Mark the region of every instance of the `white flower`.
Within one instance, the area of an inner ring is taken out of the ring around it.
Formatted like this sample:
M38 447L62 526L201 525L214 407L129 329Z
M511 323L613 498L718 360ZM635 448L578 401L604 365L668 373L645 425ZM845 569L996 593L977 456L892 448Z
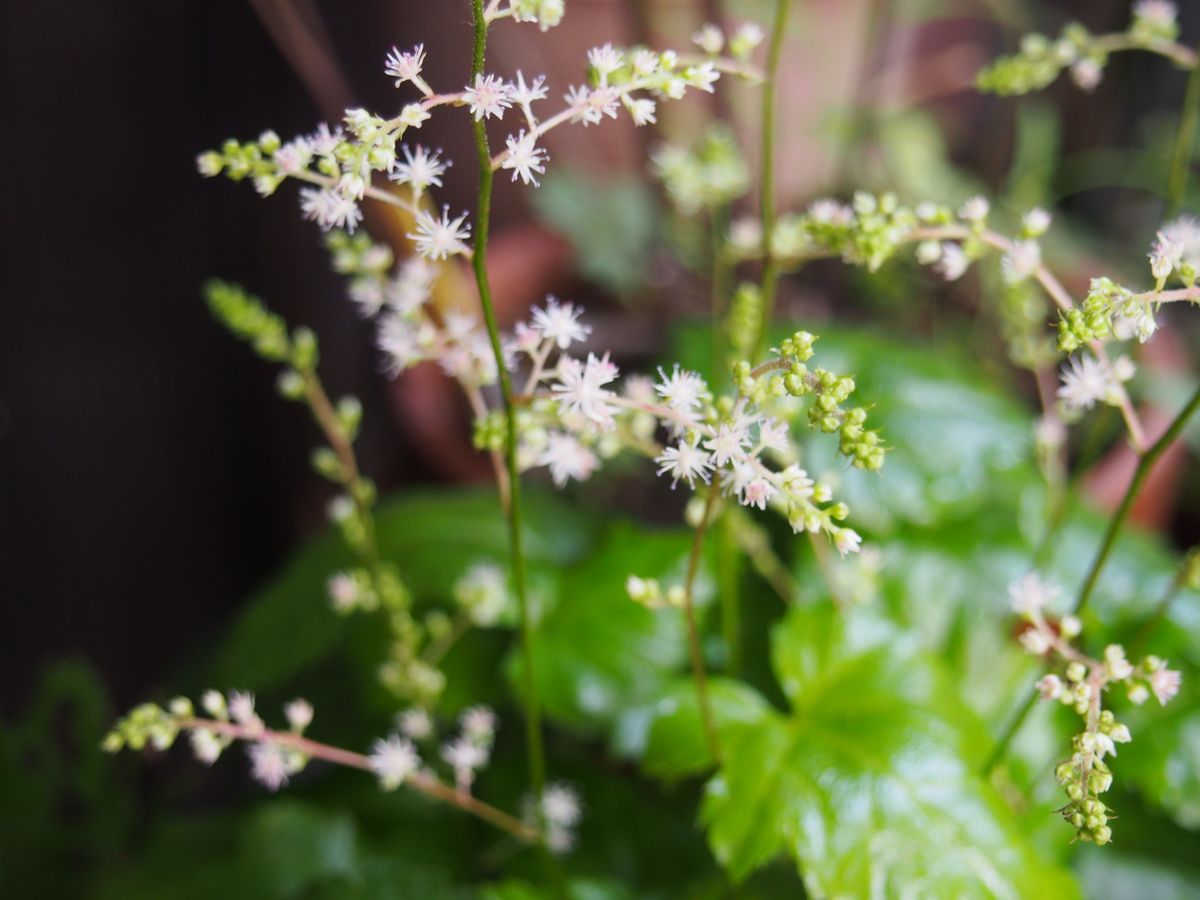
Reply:
M1124 648L1117 644L1110 644L1105 647L1104 656L1105 663L1109 676L1114 680L1121 681L1130 677L1135 670L1126 658Z
M251 776L272 791L276 791L287 783L290 772L288 762L282 749L273 743L267 742L256 742L248 747L247 751L251 761Z
M1070 66L1070 75L1074 83L1082 90L1089 93L1097 87L1102 79L1103 71L1102 65L1095 59L1091 57L1084 57Z
M940 260L933 266L947 282L956 281L964 275L970 264L968 256L959 244L946 242L942 244Z
M1063 402L1067 409L1073 412L1089 409L1097 402L1108 402L1114 395L1117 385L1108 366L1092 355L1073 357L1060 373L1061 385L1056 394Z
M433 723L428 713L424 709L415 708L404 711L398 718L398 724L401 732L407 737L413 740L422 740L430 736L433 730Z
M639 76L645 76L654 73L658 68L660 64L660 56L652 50L645 48L639 48L633 51L632 62L632 66L635 74Z
M1058 597L1060 592L1057 586L1044 580L1035 572L1030 572L1008 586L1008 591L1013 612L1021 616L1031 616L1041 613L1046 606L1054 602Z
M774 486L765 478L759 477L747 484L742 492L741 502L747 506L755 506L761 510L765 510L768 502L777 492Z
M204 691L201 702L203 708L211 717L223 719L227 716L226 702L224 696L218 691L211 689Z
M1095 732L1093 736L1095 752L1098 759L1102 759L1106 756L1117 756L1115 744L1110 735L1100 732Z
M443 260L453 255L468 253L468 248L465 242L470 239L471 233L470 226L465 224L467 217L466 212L453 220L449 220L448 206L443 208L441 219L437 219L423 209L416 214L416 231L407 235L416 245L418 252L423 256L432 260Z
M761 27L756 22L747 22L740 26L731 41L731 47L736 55L743 56L747 54L764 41L765 35Z
M660 380L655 386L656 392L673 410L691 415L702 403L708 392L708 388L702 377L696 373L681 369L677 363L670 376L666 375L662 368L658 369Z
M712 461L715 466L723 466L732 461L739 461L745 458L745 449L750 445L750 439L746 429L735 425L721 424L714 436L704 443L704 447L712 452Z
M481 627L490 627L496 624L509 605L506 571L497 565L489 562L480 562L472 565L454 585L454 599L468 616L472 623Z
M598 457L573 436L564 432L552 431L547 436L546 445L538 458L538 463L549 467L552 478L557 486L561 487L570 479L582 481L590 477L599 465Z
M339 190L330 189L302 188L300 192L301 209L306 219L314 221L325 231L335 228L340 228L352 233L362 218L362 213L356 202Z
M589 63L599 79L602 85L606 85L608 76L623 66L623 54L613 47L611 43L607 43L601 47L590 49L587 55Z
M1167 669L1163 666L1149 676L1150 688L1160 705L1165 705L1178 693L1181 683L1181 672Z
M853 210L845 204L830 198L823 198L812 202L807 209L807 214L812 221L819 224L836 225L845 225L852 221L854 216Z
M273 157L281 172L287 175L294 175L306 168L313 155L313 147L309 140L303 137L299 137L281 146L274 152Z
M479 744L490 745L494 739L496 727L496 715L491 709L485 706L473 706L464 711L461 716L460 723L464 737L471 741Z
M590 353L586 364L567 356L561 357L557 369L558 381L550 386L561 406L584 417L588 421L602 429L610 429L614 423L613 416L614 410L609 401L616 395L603 387L617 377L617 368L609 361L607 353L603 358L598 359Z
M685 77L690 84L700 90L710 93L714 92L713 84L720 79L720 74L712 62L708 62L689 68L685 71Z
M546 786L542 796L542 814L547 823L562 828L569 828L574 826L581 820L582 810L578 794L570 787L560 782Z
M1036 238L1044 234L1048 229L1051 223L1051 214L1044 209L1037 207L1028 211L1023 218L1023 229L1028 236Z
M311 723L314 713L313 707L306 700L298 698L285 705L285 715L291 727L298 732L303 731Z
M343 133L340 126L332 132L327 123L320 123L315 131L308 139L310 145L314 154L321 156L330 156L343 140Z
M1190 216L1181 216L1165 224L1158 234L1158 242L1170 256L1173 267L1178 268L1185 263L1200 269L1200 221Z
M516 75L516 82L509 85L510 97L512 102L523 107L528 107L534 102L544 100L548 94L545 88L545 76L538 76L526 85L522 72L518 71Z
M388 282L385 288L386 300L389 307L401 315L411 314L421 307L429 298L438 273L437 266L420 256L412 256L402 264L395 278Z
M524 183L539 187L540 183L533 173L544 174L548 153L536 145L536 135L531 133L527 136L523 128L517 136L509 135L506 139L507 153L501 168L512 170L514 182L519 176Z
M942 246L939 242L931 240L926 240L918 243L915 253L916 258L919 263L923 265L932 265L936 263L941 259L942 253Z
M245 726L261 725L261 721L255 711L255 699L253 694L248 692L234 691L229 694L229 714L234 721Z
M707 54L714 56L719 55L724 46L724 34L718 26L712 23L707 23L691 36L691 41Z
M1035 686L1040 695L1043 700L1054 700L1060 697L1064 688L1062 681L1057 675L1051 674L1047 674L1038 681Z
M1022 240L1015 242L1011 250L1004 255L1001 262L1003 277L1008 284L1017 284L1034 274L1041 263L1041 250L1039 244L1033 240Z
M391 734L386 740L378 739L373 743L369 756L370 765L384 790L395 790L420 768L420 759L415 746L410 740Z
M400 87L406 82L415 81L419 78L425 58L425 54L423 44L418 44L411 52L401 52L394 46L385 61L385 73L395 78L395 86Z
M476 75L474 85L466 87L463 97L476 121L481 121L486 117L503 118L504 111L511 107L511 89L502 79L494 75Z
M420 128L424 122L431 118L431 114L419 103L413 103L405 106L402 110L398 118L400 123L407 128Z
M1023 647L1030 653L1036 656L1044 655L1050 648L1050 643L1048 638L1039 630L1035 628L1030 628L1022 633L1019 640Z
M459 738L444 745L441 749L441 755L444 761L454 769L459 780L469 783L470 779L470 773L486 764L489 756L488 748L464 738Z
M614 88L603 86L591 91L587 86L570 87L565 99L573 111L571 122L581 123L585 126L599 123L605 115L614 120L617 116L621 93Z
M1139 19L1159 29L1168 28L1174 25L1177 17L1177 10L1175 4L1169 0L1140 0L1133 6L1133 15L1135 19Z
M403 145L404 162L397 160L393 165L389 177L393 182L410 185L415 195L421 195L431 186L442 187L442 176L451 163L442 161L440 157L441 151L437 150L431 152L421 145L417 145L415 151L411 150L408 145Z
M674 488L681 479L686 480L690 487L695 487L694 480L698 477L707 485L712 467L708 454L698 446L697 442L688 443L681 441L679 444L667 447L654 461L659 464L658 475L671 474Z
M654 100L647 98L634 98L626 96L623 101L635 125L640 127L657 122L656 114L657 106Z
M419 331L413 323L400 314L387 314L380 320L376 343L385 356L384 370L390 375L395 376L426 358ZM351 578L350 584L341 583L337 585L338 593L334 591L335 586L331 580L330 591L336 609L343 611L351 609L357 599L358 588Z
M836 548L843 556L851 552L855 553L859 552L861 545L861 536L853 530L849 528L838 528L833 535L834 543Z
M788 434L788 425L774 418L768 417L758 420L758 442L762 447L779 452L785 452L789 449Z
M219 757L223 749L222 744L215 732L208 729L197 729L191 732L190 740L193 752L198 761L206 765L212 765Z
M976 196L967 200L959 210L959 216L963 219L969 222L979 224L986 220L990 210L990 206L986 198L982 196Z

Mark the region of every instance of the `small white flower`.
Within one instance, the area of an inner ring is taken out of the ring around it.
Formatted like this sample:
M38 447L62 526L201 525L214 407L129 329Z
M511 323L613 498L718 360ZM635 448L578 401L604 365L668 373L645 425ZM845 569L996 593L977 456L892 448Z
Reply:
M205 711L211 716L215 718L224 719L227 714L226 702L224 696L218 691L210 689L205 691L202 697L201 704Z
M766 36L763 30L756 22L747 22L740 26L731 41L731 45L736 55L746 55L761 43Z
M581 481L587 480L600 464L598 458L574 436L561 431L552 431L547 436L546 445L538 458L539 464L548 466L553 480L557 486L562 487L570 479Z
M919 263L923 265L932 265L936 263L941 259L942 253L942 246L938 241L930 240L926 240L918 243L915 253L916 258Z
M1102 759L1106 756L1117 756L1115 744L1110 735L1101 732L1097 732L1093 734L1095 752L1098 759Z
M299 732L303 731L311 723L314 713L313 707L306 700L298 698L285 705L285 715L292 729Z
M1115 743L1128 743L1133 739L1129 729L1125 724L1118 723L1110 727L1108 734Z
M522 71L517 71L515 83L510 84L510 98L514 104L524 107L528 107L534 102L544 100L547 95L545 84L545 76L537 76L529 84L525 82Z
M294 175L306 169L313 154L313 147L309 140L303 137L299 137L281 146L273 155L274 160L284 174L289 175Z
M1175 4L1169 0L1140 0L1133 6L1133 15L1135 19L1139 19L1158 29L1169 28L1175 24L1177 16L1177 9Z
M362 218L361 210L355 201L339 190L332 189L302 188L300 192L301 209L306 219L316 222L324 232L334 228L340 228L352 233Z
M193 752L198 761L206 765L212 765L219 757L223 749L222 744L215 732L208 729L197 729L191 732L190 740Z
M398 725L401 732L407 737L413 740L423 740L429 737L433 731L433 723L429 715L424 709L414 708L405 711L399 717Z
M660 380L655 386L656 393L674 410L691 414L699 407L708 393L708 388L702 377L696 373L681 369L677 363L670 376L666 375L662 368L658 369Z
M777 492L774 486L766 479L759 477L747 484L742 492L742 504L748 506L755 506L761 510L765 510L768 503Z
M1037 682L1036 687L1040 695L1043 700L1054 700L1059 698L1063 692L1064 686L1061 680L1057 675L1047 674Z
M606 43L605 45L589 50L587 56L589 63L599 79L602 85L606 85L608 76L621 68L624 62L622 53L613 47L611 43Z
M463 97L476 121L481 121L487 117L503 118L504 111L511 107L511 88L500 78L494 75L476 75L474 85L466 87Z
M454 769L460 782L465 781L469 784L471 773L485 765L489 757L489 751L487 747L473 742L464 738L460 738L444 744L441 750L441 755L444 761Z
M847 528L838 528L833 535L835 547L843 556L851 552L855 553L859 552L861 545L861 537L854 530Z
M1073 357L1060 373L1061 383L1057 394L1068 410L1074 412L1089 409L1098 402L1107 402L1112 399L1117 386L1112 373L1107 365L1094 356L1086 355Z
M961 246L955 243L946 242L941 245L941 253L940 258L934 267L947 282L956 281L964 275L970 264L970 260Z
M712 467L708 454L698 446L696 442L689 443L681 441L679 444L667 447L654 461L659 464L658 475L669 474L672 478L672 488L676 486L681 479L686 481L690 487L695 487L695 479L699 478L707 485Z
M786 452L789 448L787 424L776 419L768 417L758 420L758 442L762 447L779 452Z
M420 128L424 122L431 118L431 114L419 103L415 103L404 106L398 118L400 123L407 128Z
M547 823L564 828L570 828L578 824L582 816L582 811L579 797L575 790L561 782L546 786L542 796L542 814Z
M1041 250L1039 244L1033 240L1023 240L1015 242L1011 250L1004 254L1001 262L1003 277L1008 284L1017 284L1032 276L1037 270L1041 263Z
M1091 57L1085 57L1070 65L1070 75L1073 82L1082 90L1091 93L1099 84L1103 75L1103 68L1097 60Z
M1143 684L1138 682L1130 685L1127 691L1127 697L1134 704L1139 706L1145 703L1150 697L1150 690Z
M1042 579L1036 572L1030 572L1008 586L1011 607L1016 614L1027 617L1039 614L1050 604L1056 601L1060 594L1059 587Z
M652 50L645 48L639 48L633 51L632 61L632 65L634 73L639 76L645 76L654 73L658 68L660 64L660 56Z
M724 46L725 38L723 33L719 27L712 23L708 23L691 35L691 40L705 53L714 56L719 55Z
M485 706L473 706L464 711L460 718L460 724L464 737L473 742L490 746L494 739L497 721L496 715L493 710Z
M506 571L492 562L479 562L472 565L454 585L454 599L475 625L482 627L493 627L510 604Z
M418 80L425 60L425 54L423 44L418 44L411 52L401 52L394 46L385 61L385 73L395 78L395 86L400 87L406 82Z
M585 86L570 87L565 99L573 111L571 121L586 126L600 123L604 115L613 119L617 118L621 93L614 88L602 86L592 90Z
M443 208L441 219L437 219L423 209L416 214L416 231L407 235L414 242L419 253L428 259L436 261L446 259L453 255L465 254L469 249L465 242L471 238L470 226L465 224L468 214L464 213L454 220L449 219L448 206Z
M1036 628L1030 628L1022 633L1019 640L1023 647L1030 653L1036 656L1044 655L1050 648L1050 642L1046 635Z
M391 734L386 740L378 739L373 743L369 756L370 765L384 790L395 790L420 768L420 759L415 746L410 740Z
M1149 678L1150 689L1161 705L1166 705L1178 692L1180 688L1182 677L1180 672L1163 667L1152 673Z
M1027 212L1023 218L1023 227L1026 234L1030 237L1035 238L1044 234L1048 229L1051 223L1051 214L1038 206Z
M433 285L438 275L437 266L420 256L412 256L402 264L395 278L388 282L385 288L386 302L391 309L402 315L409 315L424 305L431 295Z
M255 711L255 699L253 694L248 692L234 691L229 694L229 714L234 721L240 724L248 726L256 724L261 725L261 721Z
M320 123L315 132L307 139L315 155L322 156L330 156L343 140L343 133L340 126L332 132L327 123Z
M634 98L626 96L623 101L636 127L657 123L656 113L657 105L654 100L647 98Z
M982 196L976 196L967 200L960 209L959 216L964 220L972 223L979 224L985 221L990 211L990 206L986 198Z
M390 376L395 376L425 359L427 354L421 338L421 331L409 319L399 314L387 314L380 321L375 343L385 356L384 369ZM355 593L351 594L347 591L340 596L331 590L335 607L341 611L347 611L353 607L357 597L358 588L356 584L352 587Z
M739 461L745 458L745 449L750 445L750 437L744 428L727 424L721 424L717 429L716 434L704 443L704 447L712 452L711 462L716 466L723 466L732 461Z
M604 430L614 427L613 415L615 411L610 402L615 395L603 387L617 377L617 368L609 361L607 353L602 359L590 354L586 364L567 356L561 357L557 369L558 381L550 386L559 404L569 411L577 413L593 424Z
M431 152L421 145L417 145L415 151L407 145L403 145L404 162L397 160L393 165L389 177L393 182L410 185L415 195L421 195L431 186L443 187L442 176L451 163L442 161L440 157L441 151L437 150Z
M536 187L541 186L534 174L544 174L548 153L536 145L536 134L531 133L527 136L523 128L517 136L509 135L506 139L507 153L501 168L513 171L512 180L515 181L519 176L524 184L532 184Z
M287 784L290 771L288 762L282 749L273 743L262 741L250 744L247 751L251 761L251 776L270 790L275 791Z

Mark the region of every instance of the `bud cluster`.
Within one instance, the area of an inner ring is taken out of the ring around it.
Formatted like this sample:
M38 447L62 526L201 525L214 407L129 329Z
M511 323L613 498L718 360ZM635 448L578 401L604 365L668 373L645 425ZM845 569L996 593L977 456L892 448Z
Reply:
M749 172L733 134L728 127L718 124L711 126L701 140L691 149L668 144L655 151L652 158L653 171L663 182L671 200L681 213L692 214L701 209L711 209L722 206L745 194L749 186Z
M1072 755L1057 766L1054 775L1069 799L1061 813L1075 828L1079 839L1106 845L1113 835L1108 824L1111 812L1100 797L1112 787L1112 772L1104 759L1117 756L1116 744L1130 742L1129 727L1117 722L1111 710L1102 708L1103 694L1116 684L1123 687L1129 700L1140 706L1153 694L1163 706L1179 691L1180 672L1168 669L1164 661L1151 655L1135 666L1128 661L1123 646L1110 643L1099 661L1084 654L1071 643L1082 631L1082 624L1075 615L1063 615L1053 624L1048 617L1048 608L1060 597L1057 587L1043 581L1032 572L1009 587L1012 606L1024 625L1020 640L1027 651L1040 657L1048 655L1065 665L1061 674L1046 674L1036 685L1042 700L1057 701L1070 708L1083 719L1084 727L1072 740Z

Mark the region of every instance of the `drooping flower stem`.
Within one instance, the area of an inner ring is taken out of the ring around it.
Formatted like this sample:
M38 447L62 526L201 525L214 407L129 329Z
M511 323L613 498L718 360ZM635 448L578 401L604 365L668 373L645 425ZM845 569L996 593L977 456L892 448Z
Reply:
M1198 117L1200 117L1200 66L1193 65L1189 77L1172 159L1167 189L1166 210L1166 217L1170 218L1178 214L1184 197L1191 165Z
M776 289L779 276L779 267L774 253L773 238L776 216L774 196L774 183L776 128L776 97L777 75L791 0L776 0L765 75L762 91L760 201L762 240L764 251L761 286L762 300L762 314L757 343L758 355L765 348L771 320L774 312Z
M708 692L707 680L695 612L694 589L706 532L715 507L719 491L715 483L708 492L700 519L696 527L690 552L684 589L683 608L688 632L689 646L693 675L701 717L707 743L715 764L720 765L721 753L718 735Z
M248 742L266 742L297 751L307 757L369 772L373 771L370 759L365 755L341 748L321 743L294 733L254 728L232 722L203 718L178 720L177 726L184 731L205 731ZM523 842L534 843L540 839L537 831L513 816L441 781L429 772L419 771L411 774L405 779L404 785L432 798L448 803L509 833Z
M530 617L521 529L522 514L520 482L517 461L517 436L516 413L510 376L506 366L486 266L486 259L493 175L491 156L483 116L473 121L479 173L478 203L474 232L472 263L485 322L496 363L506 422L506 440L505 459L508 476L508 500L506 512L508 523L513 587L518 601L523 662L523 688L529 774L531 790L535 798L535 808L540 809L545 779L545 762L540 707L536 686L532 625ZM487 29L483 0L473 0L474 43L473 48L472 81L484 71Z
M1150 447L1140 453L1138 464L1121 501L1108 523L1100 545L1071 608L1071 613L1076 615L1086 608L1103 569L1146 478L1158 459L1177 438L1192 416L1200 406L1200 390L1198 388L1165 431ZM1037 694L1031 690L1027 699L1006 728L984 767L985 773L991 771L1002 759L1036 702Z

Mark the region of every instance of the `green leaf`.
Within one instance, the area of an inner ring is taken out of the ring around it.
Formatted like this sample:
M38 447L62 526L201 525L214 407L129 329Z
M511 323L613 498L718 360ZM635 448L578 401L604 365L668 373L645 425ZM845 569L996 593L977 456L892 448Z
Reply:
M626 522L612 525L599 550L585 561L563 573L557 603L537 625L535 667L538 690L548 715L574 726L594 731L614 722L622 711L660 697L665 684L686 661L686 641L682 617L676 609L650 610L631 601L624 588L629 573L662 580L666 584L682 581L692 537L685 531L649 532ZM645 736L618 734L615 739L625 753L636 749ZM514 647L510 668L516 685L520 683L521 654Z
M671 685L655 705L647 743L641 764L652 774L670 780L703 772L712 767L712 757L704 731L695 684L691 679L682 679ZM708 678L708 693L718 737L723 740L738 727L761 721L769 711L769 706L763 697L743 682L718 676Z
M974 774L983 743L979 724L957 704L944 676L930 660L906 646L872 614L840 613L827 605L793 609L774 634L773 661L781 684L794 708L791 716L769 715L761 723L741 728L728 745L720 774L709 783L702 813L715 854L737 880L785 850L795 858L811 894L866 897L902 894L926 897L1073 897L1077 892L1069 875L1037 857L996 791Z
M325 584L332 574L354 562L339 535L329 531L298 552L275 579L251 597L205 677L217 685L253 685L256 691L269 691L328 656L344 641L351 623L330 609ZM494 489L447 490L411 492L380 504L377 513L377 534L382 557L397 564L404 580L419 601L449 601L454 581L474 562L486 560L505 563L508 553L506 525ZM550 493L529 491L525 509L525 547L532 579L544 578L581 555L590 541L584 518Z

